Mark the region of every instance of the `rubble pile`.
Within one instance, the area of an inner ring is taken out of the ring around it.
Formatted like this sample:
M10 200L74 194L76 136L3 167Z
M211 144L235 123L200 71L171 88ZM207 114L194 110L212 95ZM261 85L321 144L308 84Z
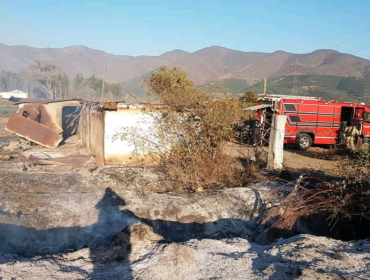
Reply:
M62 133L63 131L57 122L52 118L43 104L24 105L18 112L12 114L9 120L7 125L6 130L26 139L33 142L48 148L56 148L63 139Z

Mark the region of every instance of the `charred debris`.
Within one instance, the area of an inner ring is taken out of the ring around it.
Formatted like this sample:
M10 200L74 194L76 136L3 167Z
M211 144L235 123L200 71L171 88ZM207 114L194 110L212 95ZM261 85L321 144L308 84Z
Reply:
M59 152L36 153L35 154L24 152L36 144L44 148L53 149L63 146L69 137L78 135L79 143L87 149L99 165L105 165L109 161L114 163L118 163L122 162L122 158L126 159L130 158L129 151L122 152L118 151L118 156L114 156L112 150L116 154L118 144L110 142L108 132L111 134L120 126L125 124L125 120L117 122L117 118L127 115L131 115L131 125L135 125L136 121L132 118L132 114L140 115L144 105L128 105L123 102L90 102L78 99L59 100L45 99L17 99L6 103L10 105L19 106L19 110L11 115L5 129L9 132L14 134L20 137L20 143L14 142L9 145L23 151L18 154L19 160L25 165L41 164L44 165L79 165L86 161L91 156L81 155L69 155L65 156Z

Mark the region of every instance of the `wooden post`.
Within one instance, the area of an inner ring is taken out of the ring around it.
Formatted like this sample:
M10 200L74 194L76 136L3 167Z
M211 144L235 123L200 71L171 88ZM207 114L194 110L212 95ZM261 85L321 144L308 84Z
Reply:
M274 170L278 169L282 169L283 165L283 151L285 131L285 126L287 118L286 115L279 115L273 114L271 129L270 133L269 148L267 168Z
M105 84L106 76L108 69L106 65L103 72L102 83L102 89L101 98L101 102L104 102Z

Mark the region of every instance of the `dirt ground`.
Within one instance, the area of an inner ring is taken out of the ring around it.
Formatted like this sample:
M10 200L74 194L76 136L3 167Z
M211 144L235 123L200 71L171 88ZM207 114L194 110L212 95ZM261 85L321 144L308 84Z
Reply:
M344 159L336 155L334 150L324 146L320 147L315 146L310 148L306 151L301 151L291 148L284 148L284 160L283 165L284 169L295 170L304 172L309 170L320 171L329 174L335 174L339 167L346 162ZM254 161L258 156L263 160L267 160L268 147L264 147L261 149L251 146L241 145L229 142L224 145L224 152L232 156L247 158L252 158Z
M11 133L7 132L5 129L6 126L9 118L4 118L0 117L0 137L6 137L11 135Z
M336 174L338 170L346 161L346 159L336 155L334 150L331 150L327 147L312 147L305 151L301 151L293 149L284 149L284 162L283 164L285 168L293 170L300 170L304 171L309 170L321 171L328 174Z

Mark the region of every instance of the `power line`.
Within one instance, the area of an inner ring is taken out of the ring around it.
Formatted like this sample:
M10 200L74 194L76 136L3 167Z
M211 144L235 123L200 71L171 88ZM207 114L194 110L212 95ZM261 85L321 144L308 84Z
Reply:
M337 47L359 36L369 31L370 31L370 28L366 30L346 40L338 44L331 48L333 48Z
M357 48L350 50L352 51L347 52L351 54L351 53L356 51L364 47L369 46L370 46L370 44L365 44L367 45L364 45L360 47L355 47Z
M351 54L354 54L362 51L369 48L370 46L370 44L367 45L357 51Z
M98 78L105 72L104 69L102 73L101 71L101 73L97 75L93 74L93 77L94 75L97 79Z
M101 102L105 101L104 100L105 82L106 76L108 69L107 65L106 67L105 65L103 73L102 86Z

